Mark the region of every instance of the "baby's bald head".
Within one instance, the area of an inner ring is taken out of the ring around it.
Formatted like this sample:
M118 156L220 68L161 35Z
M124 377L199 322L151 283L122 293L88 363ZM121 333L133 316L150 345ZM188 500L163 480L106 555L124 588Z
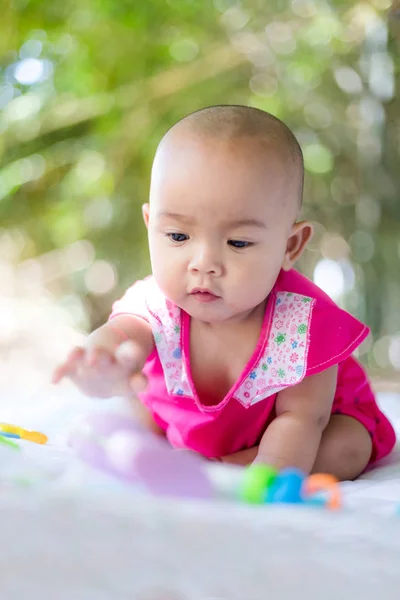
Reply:
M149 232L149 243L153 273L160 288L168 298L195 318L211 322L246 314L264 303L282 270L290 270L303 251L312 234L312 226L305 221L297 222L300 205L303 180L303 159L299 144L289 129L275 117L258 109L241 106L215 106L198 111L181 120L168 131L159 145L153 165L150 190L150 202L143 207L144 218ZM187 290L196 286L211 287L222 300L210 305L192 305Z
M245 142L244 146L248 149L250 144L261 160L264 152L265 157L272 152L279 157L283 164L290 185L291 195L297 206L297 211L301 207L303 191L304 171L303 155L299 144L296 138L289 128L280 120L267 112L251 107L236 105L221 105L204 108L185 117L168 130L159 145L159 149L175 139L181 134L190 134L206 139L215 139L238 147L241 141Z

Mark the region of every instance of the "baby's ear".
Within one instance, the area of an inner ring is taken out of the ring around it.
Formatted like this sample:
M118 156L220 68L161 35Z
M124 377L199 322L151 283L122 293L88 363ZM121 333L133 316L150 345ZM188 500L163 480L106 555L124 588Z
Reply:
M283 271L289 271L302 254L306 246L312 237L314 230L313 225L307 221L302 221L294 224L292 230L292 231L287 243L287 247L282 266Z
M142 213L145 224L148 229L149 219L149 213L150 207L149 203L145 203L147 204L142 205Z

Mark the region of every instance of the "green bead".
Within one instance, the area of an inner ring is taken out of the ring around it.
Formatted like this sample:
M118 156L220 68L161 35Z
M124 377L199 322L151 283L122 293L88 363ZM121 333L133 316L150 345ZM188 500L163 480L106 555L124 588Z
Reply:
M267 489L271 484L279 472L273 467L259 463L249 466L245 471L240 490L240 496L243 501L252 504L263 504Z

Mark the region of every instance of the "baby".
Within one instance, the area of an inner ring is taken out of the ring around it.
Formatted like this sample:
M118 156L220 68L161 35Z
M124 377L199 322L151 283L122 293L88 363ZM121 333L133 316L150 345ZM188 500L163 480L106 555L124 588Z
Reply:
M261 110L242 106L217 106L203 109L181 120L166 133L156 152L151 176L150 203L143 206L143 217L148 230L152 276L135 283L114 306L109 321L89 336L85 348L76 348L54 374L54 383L68 375L86 395L106 397L118 395L140 397L141 419L152 431L165 435L173 447L191 449L209 458L244 465L257 461L280 468L297 467L306 472L329 472L341 480L354 479L372 462L388 454L395 444L394 430L377 405L366 374L352 354L368 334L368 328L340 308L312 282L293 269L314 232L311 223L298 220L302 199L304 169L301 148L291 131L280 120Z

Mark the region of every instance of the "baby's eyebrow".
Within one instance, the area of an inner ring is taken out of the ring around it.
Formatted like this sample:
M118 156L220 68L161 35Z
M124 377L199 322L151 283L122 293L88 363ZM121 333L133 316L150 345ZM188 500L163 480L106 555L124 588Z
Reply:
M260 229L266 229L266 224L262 221L255 218L244 218L242 219L237 219L223 222L223 224L226 229L232 229L245 226L256 227ZM195 219L187 215L182 214L169 211L162 211L158 213L158 217L164 217L178 220L184 223L190 224L195 222Z
M194 219L186 215L168 211L162 211L158 213L158 217L164 217L179 220L186 223L193 223Z
M242 226L250 226L265 229L266 227L265 223L263 221L253 218L247 218L243 219L239 219L227 222L226 224L228 228L229 227L234 228Z

